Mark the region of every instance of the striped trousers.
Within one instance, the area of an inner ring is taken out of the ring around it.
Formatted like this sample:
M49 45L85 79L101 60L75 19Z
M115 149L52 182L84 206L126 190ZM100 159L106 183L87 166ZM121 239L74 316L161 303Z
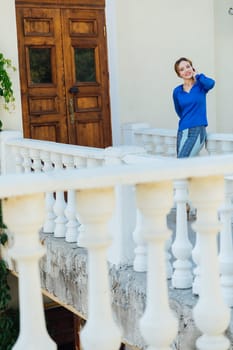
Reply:
M177 136L177 158L193 157L198 155L201 150L203 147L206 141L206 137L207 135L205 126L200 126L192 128L183 130L182 131L178 131Z

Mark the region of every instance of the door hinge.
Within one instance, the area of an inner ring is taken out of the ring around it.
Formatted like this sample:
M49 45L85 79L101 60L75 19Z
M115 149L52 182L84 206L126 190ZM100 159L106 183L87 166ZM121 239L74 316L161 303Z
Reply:
M104 24L103 32L105 38L106 36L106 26Z

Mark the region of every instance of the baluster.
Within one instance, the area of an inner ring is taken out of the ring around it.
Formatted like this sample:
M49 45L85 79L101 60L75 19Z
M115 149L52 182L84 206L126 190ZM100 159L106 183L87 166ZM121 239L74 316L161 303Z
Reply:
M84 168L87 167L87 159L83 157L79 156L74 156L74 167L78 169L80 168Z
M76 217L76 213L75 190L68 190L67 193L67 205L65 210L65 214L68 220L67 224L66 225L67 229L66 231L65 240L68 242L77 242L78 230L79 223ZM74 160L72 156L67 156L63 155L63 162L67 169L73 169L74 167Z
M174 199L176 203L176 233L174 242L172 245L172 251L174 255L177 260L173 263L174 270L172 278L172 284L174 288L182 288L180 289L191 288L193 280L192 269L192 265L190 261L191 256L192 246L189 240L188 233L187 219L186 204L188 200L187 181L185 180L174 180L175 195Z
M163 144L163 140L162 136L158 135L153 135L154 150L154 154L157 155L161 155L162 157L164 149Z
M171 257L172 257L170 252L172 243L172 237L170 236L166 242L165 245L165 253L166 269L166 273L167 279L172 279L173 269L171 261Z
M145 129L149 129L150 127L151 126L147 123L124 123L123 125L122 123L122 128L123 144L126 145L142 145L141 138L142 140L142 133L143 133Z
M227 154L232 153L233 147L232 141L224 141L224 139L221 143L221 148L220 153L223 154Z
M15 161L16 173L23 173L24 171L23 162L23 158L20 151L20 148L16 147L12 147L12 150L15 156Z
M230 310L223 300L220 284L219 267L217 252L217 234L220 224L218 220L217 213L220 203L223 203L224 197L224 181L223 176L210 176L208 177L192 178L190 181L190 196L192 201L197 209L197 220L193 224L194 228L200 235L200 265L201 269L200 280L200 295L196 305L193 310L193 314L196 325L203 334L196 342L197 349L202 350L211 350L216 349L221 350L225 350L229 349L230 341L223 335L229 324L230 318Z
M137 209L136 220L136 226L134 231L133 232L133 238L136 245L136 247L134 251L135 252L135 256L134 260L133 265L134 270L138 272L143 272L147 271L147 245L142 234L143 224L143 217L140 210Z
M44 349L49 350L56 350L56 345L47 333L43 308L43 301L41 291L39 268L39 259L44 255L45 250L39 241L38 231L43 220L44 206L44 194L35 194L37 195L20 196L3 200L3 206L4 218L10 231L14 233L14 245L9 251L12 258L16 261L19 278L19 296L20 318L20 334L13 348L15 350L29 349L38 350Z
M66 226L67 220L64 214L66 206L66 203L64 197L64 192L60 191L56 191L56 197L54 207L53 207L55 215L56 215L54 233L54 237L61 237L59 238L65 237L66 231ZM61 155L54 153L51 154L51 159L54 164L55 169L63 169L62 158L61 160Z
M48 233L53 233L55 228L55 219L56 217L53 208L55 203L54 194L53 192L47 192L45 196L45 211L46 215L45 220L43 227L43 232ZM43 164L42 172L48 172L53 170L53 167L52 162L50 158L50 153L46 151L42 151L41 153L41 157Z
M110 236L108 230L108 223L112 214L114 201L114 188L103 188L105 189L83 190L78 192L77 209L81 223L83 228L79 236L79 244L88 249L88 318L86 324L81 332L81 344L85 350L118 350L120 346L120 342L121 336L118 328L113 320L111 308L107 261L107 248L110 242Z
M143 134L142 138L143 146L146 151L146 152L151 153L153 153L153 140L152 136L153 135Z
M101 166L102 160L101 160L94 158L87 158L87 166L88 168L92 167L96 167Z
M164 139L164 141L167 146L166 156L169 157L175 157L176 155L176 137L174 136L166 136Z
M144 218L143 234L148 246L148 257L147 264L148 268L147 277L147 302L146 309L140 321L140 325L141 333L145 340L149 349L161 349L166 350L171 349L169 345L171 344L177 334L178 328L178 322L169 307L165 261L165 243L170 235L167 225L166 216L170 209L172 204L172 193L173 191L171 182L164 182L160 183L155 183L141 184L136 186L137 205Z
M32 163L29 153L29 149L25 148L22 148L21 150L21 154L23 158L23 163L22 165L24 169L25 174L26 173L28 173L32 171Z
M116 202L113 216L110 222L112 237L112 243L108 251L108 260L111 264L120 265L133 265L135 245L133 238L133 233L136 223L136 208L135 187L131 185L115 185L115 192ZM117 147L110 147L105 150L105 164L109 165L114 164L123 164L126 155L137 155L144 151L141 147L131 146L121 146Z
M209 155L214 155L218 153L217 141L216 140L212 140L207 138L206 148Z
M74 167L77 169L86 168L87 166L87 158L79 156L74 156ZM79 242L78 238L80 233L82 230L82 226L80 222L79 221L78 219L78 224L79 224L78 228L77 237L77 243L78 247L79 245L78 241ZM77 201L78 195L76 191L76 196L75 201ZM78 212L77 214L77 220L78 218Z
M192 257L195 264L196 265L194 269L193 270L194 278L192 287L192 291L194 295L199 295L200 291L200 241L199 234L200 233L196 232L196 240L195 245L192 251Z
M224 299L228 306L233 307L233 253L232 230L232 225L231 218L233 210L232 201L233 179L229 179L225 178L225 202L220 211L220 216L222 224L222 228L220 232L220 251L219 256L221 279L221 283L222 291Z
M42 168L42 165L40 157L40 150L34 149L32 149L29 151L30 157L32 160L32 169L33 169L35 173L41 172Z
M133 142L132 142L135 146L139 146L143 147L143 136L141 132L139 132L135 131L133 136L132 139Z

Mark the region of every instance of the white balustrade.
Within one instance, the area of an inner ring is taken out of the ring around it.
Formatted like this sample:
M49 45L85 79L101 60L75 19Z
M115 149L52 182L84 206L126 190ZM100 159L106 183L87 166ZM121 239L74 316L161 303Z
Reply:
M227 154L232 153L233 149L233 142L231 141L222 141L221 144L221 149L220 154Z
M197 219L193 226L200 235L200 287L199 299L193 310L193 314L196 325L203 334L197 339L196 344L198 350L211 350L216 349L221 350L225 350L229 349L229 340L225 337L224 333L229 324L230 318L230 310L226 305L223 299L220 285L219 266L217 248L217 240L216 238L220 225L217 214L219 207L224 202L224 176L215 176L206 177L195 177L190 180L190 197L197 210Z
M218 230L217 210L224 199L223 182L223 173L233 173L232 158L222 158L222 162L216 157L181 160L177 166L177 159L162 161L156 164L156 159L148 154L135 154L135 161L132 160L132 170L125 176L131 165L123 166L129 150L113 153L107 160L106 151L68 145L64 146L35 140L21 140L7 140L6 149L10 149L15 158L12 163L20 173L23 169L25 174L19 174L19 179L33 171L35 177L46 175L50 186L45 185L47 218L44 225L44 232L54 232L56 237L65 237L67 230L66 222L74 220L75 211L73 209L76 205L78 210L77 214L81 222L78 244L87 247L90 259L89 264L90 285L89 290L89 320L81 335L85 350L93 350L92 338L99 343L101 350L119 350L120 334L111 316L111 303L108 288L106 262L110 248L109 229L116 231L112 233L113 242L117 238L116 251L125 253L111 258L110 262L118 264L134 264L135 271L147 271L147 306L140 323L143 337L150 349L159 349L168 350L177 333L177 321L169 307L166 279L169 278L169 257L168 252L171 236L166 227L166 215L172 207L172 182L175 177L182 184L185 178L190 178L191 200L197 209L196 234L196 243L192 253L193 260L196 265L194 272L195 279L192 286L188 261L191 256L190 245L187 238L186 225L183 219L186 215L185 192L177 202L177 225L181 227L175 238L174 247L175 258L185 264L185 270L181 269L181 275L175 270L174 286L178 288L176 282L183 279L185 288L193 287L193 293L200 296L194 311L195 323L203 334L197 341L197 350L214 350L213 341L218 350L228 350L229 342L224 333L229 323L229 310L224 301L229 304L232 274L232 245L229 232L231 211L230 194L220 213L223 226L221 233L219 258L221 270L219 270L216 237ZM162 131L142 130L137 129L139 144L143 144L143 138L155 153L156 146L154 140L159 137L160 154L172 156L172 144L177 136ZM210 136L209 147L213 141L212 152L227 153L231 151L231 139L225 140L222 136L213 140ZM115 166L119 166L120 175L110 175L115 179L112 184L116 190L105 190L109 180L108 175ZM106 165L102 174L104 183L98 191L94 189L104 161ZM53 171L65 177L57 188L51 179ZM137 188L138 223L133 226L136 209L134 205L135 183ZM119 217L118 226L108 225L117 211ZM55 221L62 217L62 224L56 232ZM112 213L112 191L115 195L116 205ZM107 336L98 329L105 330L110 323L110 332ZM80 183L84 187L92 186L93 190L79 190ZM24 261L18 271L27 271ZM210 175L218 173L222 174L221 180ZM3 199L7 194L2 186L0 187ZM18 178L16 191L22 191ZM34 191L32 184L28 180L27 187ZM101 309L104 316L100 323L99 313ZM22 333L25 337L28 317ZM39 319L40 329L44 327L40 315ZM64 191L67 191L67 204L64 199ZM24 301L26 293L20 286ZM123 230L127 226L127 241ZM29 279L23 280L28 289ZM78 173L86 170L84 178ZM42 251L33 261L37 263ZM42 338L47 340L47 335L42 332ZM77 177L78 187L70 185L75 183ZM32 247L30 239L26 246ZM5 164L5 169L13 169ZM57 213L54 217L53 205ZM204 171L206 176L199 177ZM180 216L178 207L182 208ZM56 203L53 199L56 192ZM72 212L69 217L69 206ZM30 312L26 307L26 315ZM51 349L43 345L41 348ZM93 290L98 292L93 296ZM38 182L37 187L43 186ZM73 175L66 176L66 172ZM127 204L125 198L130 199ZM137 248L133 243L134 238ZM46 226L48 220L50 225Z
M143 272L147 271L147 244L143 236L143 232L142 232L144 224L143 220L143 216L140 210L138 209L137 209L135 230L133 232L133 238L136 245L136 247L134 251L135 252L135 256L133 264L134 270L138 272Z
M196 232L196 238L195 245L192 251L192 257L193 261L195 264L195 266L193 270L194 278L192 287L192 291L194 295L199 295L200 291L200 236L198 232Z
M21 154L23 158L23 163L22 165L25 173L30 173L32 170L32 161L30 157L30 150L28 148L24 148L24 146L21 150Z
M24 171L23 164L23 158L20 152L20 149L16 147L12 147L12 150L15 157L15 172L18 173L22 173Z
M10 231L14 232L14 243L9 252L11 256L16 262L19 279L19 297L20 319L20 334L13 348L15 350L31 349L36 350L46 349L47 350L55 350L57 346L47 333L43 308L43 303L40 284L39 265L39 259L44 255L45 250L39 241L38 232L43 221L44 207L44 196L42 193L8 198L2 201L4 218Z
M18 173L23 172L22 165L22 158L20 154L19 149L16 152L16 150L12 145L8 145L8 141L10 144L13 139L23 140L21 131L16 131L10 130L12 131L1 131L0 134L0 171L2 174L9 173L13 173L17 172Z
M175 193L174 198L176 205L176 232L174 241L172 245L172 250L173 254L176 259L173 264L174 270L172 278L172 284L174 288L180 288L184 289L192 287L193 278L192 269L192 264L190 260L191 257L192 245L189 239L188 234L187 216L186 205L188 201L187 180L175 180L174 185Z
M150 127L149 123L125 123L121 126L122 130L122 136L123 142L121 142L125 145L141 145L141 131L137 136L137 130L141 130L140 131L143 129L148 130L149 126Z
M109 290L109 286L107 262L107 249L110 243L110 235L108 231L108 223L112 215L114 202L114 188L103 188L105 189L87 190L78 191L77 206L77 210L79 214L80 223L82 224L82 230L79 236L78 241L79 245L88 249L88 318L84 327L81 331L81 344L85 350L118 350L121 342L121 336L118 328L113 319L111 308L111 300Z
M87 160L87 167L90 167L88 168L92 167L94 168L102 165L102 161L103 160L99 159L88 157ZM93 175L94 177L94 172Z
M170 236L165 243L165 253L166 269L166 273L167 279L171 279L173 274L173 267L171 262L172 256L171 252L170 254L172 243L172 237Z
M75 191L71 189L67 191L67 204L65 210L65 215L67 219L66 227L65 240L68 242L77 242L78 232L79 223L76 217L76 202ZM67 156L63 156L63 163L66 167L68 169L73 169L74 167L74 160L72 156L71 156L65 155Z
M137 123L127 123L122 125L124 136L123 140L126 145L128 140L130 140L130 144L134 144L138 146L144 146L152 154L159 155L167 157L172 157L176 156L176 130L170 129L164 129L152 128L149 124ZM207 133L207 151L209 155L224 154L232 153L233 147L233 135L229 133L230 134L212 133Z
M225 134L217 133L208 133L207 138L207 150L210 155L223 154L227 154L232 153L233 147L233 135L229 133L223 133Z
M37 172L35 173L42 171L42 165L40 155L40 150L36 149L31 149L29 152L30 157L32 162L32 167L33 171Z
M164 141L167 147L166 155L169 157L176 157L176 138L173 136L166 136L165 138L164 136Z
M133 136L132 137L133 141L134 141L133 145L137 146L141 145L139 146L143 146L143 135L140 133L135 132Z
M87 159L84 157L78 156L74 156L74 167L78 169L87 167Z
M111 264L120 265L133 265L135 244L133 238L133 233L135 229L136 221L136 210L135 187L131 185L115 185L115 193L116 203L112 219L111 220L110 225L112 236L112 243L108 251L108 260ZM131 146L108 147L105 151L105 165L111 166L112 165L123 164L126 155L130 155L133 157L141 154L145 154L145 150L141 147Z
M148 257L147 264L148 268L147 277L147 302L146 309L140 321L140 327L142 335L148 345L148 349L157 349L170 350L170 346L176 335L178 330L178 322L170 309L168 299L167 281L165 261L165 243L169 237L170 233L167 227L166 219L166 215L170 210L172 202L172 183L167 181L155 183L140 184L136 186L137 205L143 216L144 223L143 230L144 239L148 242Z
M143 134L142 137L143 146L148 153L152 153L153 151L153 142L152 142L153 140L151 135L147 134Z
M54 207L55 202L54 193L52 192L47 192L45 198L45 221L43 227L43 232L48 233L54 233L55 227L55 220L56 216L53 209ZM42 170L44 172L49 172L53 170L53 166L52 162L50 158L50 153L47 151L42 151L41 153L41 157L43 161L44 164Z
M57 191L55 197L55 203L53 209L56 216L55 223L54 233L54 237L60 238L65 237L66 233L66 229L67 219L65 215L66 201L65 203L64 192L62 191ZM62 156L58 154L55 153L51 155L51 160L54 164L54 168L55 170L59 170L63 169Z
M209 155L214 155L218 154L218 140L217 142L214 138L213 140L209 139L208 140L206 144L207 151Z
M232 219L233 207L232 203L233 185L233 178L229 177L225 177L225 201L220 210L220 215L222 226L220 233L220 241L219 260L220 264L221 284L222 291L224 299L228 306L231 307L233 306L233 252L232 229Z
M156 155L163 156L164 154L164 149L163 140L162 136L158 135L153 135L152 137L154 144L154 154Z

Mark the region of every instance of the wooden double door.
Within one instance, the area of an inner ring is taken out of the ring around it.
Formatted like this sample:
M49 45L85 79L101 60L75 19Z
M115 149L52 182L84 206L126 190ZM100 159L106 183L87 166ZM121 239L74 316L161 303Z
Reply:
M73 144L96 147L106 147L112 145L109 91L109 82L105 22L104 0L41 0L16 0L16 11L19 59L23 120L24 137Z

